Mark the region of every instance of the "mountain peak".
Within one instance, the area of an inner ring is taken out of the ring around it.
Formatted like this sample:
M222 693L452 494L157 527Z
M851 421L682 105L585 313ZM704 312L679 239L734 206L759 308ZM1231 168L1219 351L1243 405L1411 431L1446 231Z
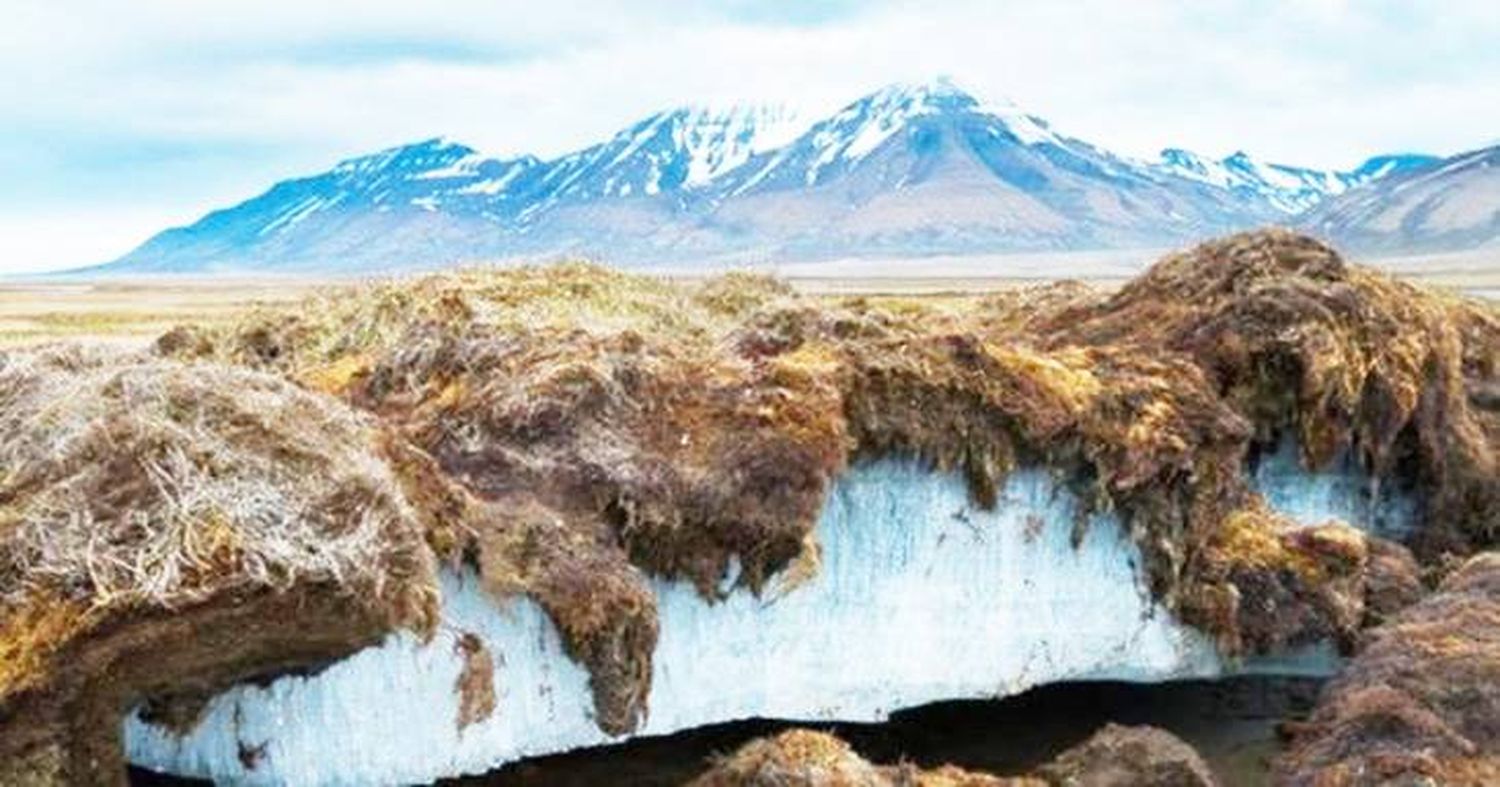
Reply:
M968 113L985 115L998 120L1023 144L1062 143L1045 121L1026 112L1009 98L981 97L948 76L938 76L924 82L894 83L871 94L848 108L844 112L864 110L877 119L882 128L894 128L915 117L953 113Z
M1364 180L1373 179L1426 166L1441 161L1439 157L1428 154L1416 153L1398 153L1371 156L1353 171L1356 176Z
M940 76L921 82L901 82L893 83L867 96L865 100L871 104L934 111L955 110L960 111L976 109L981 103L975 94L964 88L949 76Z
M369 154L340 161L333 169L333 174L348 176L395 170L410 172L441 169L452 166L462 160L477 157L477 152L472 148L455 142L446 137L439 136L408 144L388 148Z
M1223 165L1234 167L1252 167L1256 166L1256 161L1249 153L1243 150L1238 150L1233 153L1225 157L1222 161Z
M1204 157L1197 153L1183 148L1171 147L1160 150L1159 158L1163 164L1188 168L1200 171L1206 169L1208 162Z

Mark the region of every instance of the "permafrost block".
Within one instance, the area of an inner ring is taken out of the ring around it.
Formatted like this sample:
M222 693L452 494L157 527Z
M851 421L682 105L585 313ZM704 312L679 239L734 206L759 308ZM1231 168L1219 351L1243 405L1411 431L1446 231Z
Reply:
M687 583L657 582L660 625L648 719L639 734L658 734L751 716L806 720L879 720L898 709L939 700L1006 696L1048 682L1105 679L1152 681L1218 675L1225 669L1209 639L1172 619L1142 584L1140 553L1112 515L1096 515L1078 547L1071 543L1076 499L1046 472L1014 472L992 512L974 507L962 478L887 459L855 468L836 482L816 529L823 560L817 573L797 588L773 588L759 599L743 591L709 604ZM318 785L426 782L443 776L482 772L517 759L609 742L593 721L587 672L567 656L549 618L528 598L497 603L469 573L442 577L444 627L426 646L402 633L309 677L285 677L263 687L242 685L214 699L195 730L182 737L127 716L124 732L130 761L157 770L238 783ZM1267 456L1255 474L1272 501L1307 523L1339 518L1358 523L1371 512L1361 478L1301 472L1292 450ZM467 632L481 637L494 658L497 705L492 716L460 730L458 685L464 657L456 641ZM1284 658L1273 669L1299 670Z

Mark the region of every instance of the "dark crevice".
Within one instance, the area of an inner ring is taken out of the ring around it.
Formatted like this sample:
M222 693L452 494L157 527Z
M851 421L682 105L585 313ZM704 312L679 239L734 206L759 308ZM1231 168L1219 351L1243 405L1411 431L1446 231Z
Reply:
M444 781L444 787L592 787L603 784L633 787L676 787L702 772L715 756L727 754L750 740L797 726L830 731L849 742L864 758L881 763L909 761L928 768L950 763L969 769L1002 774L1022 774L1081 741L1106 722L1155 725L1172 732L1197 748L1227 787L1247 787L1266 784L1280 721L1305 717L1323 681L1304 678L1242 677L1215 681L1188 681L1160 684L1101 682L1064 683L1041 687L1006 700L947 702L899 712L884 724L806 723L761 719L702 727L668 736L641 739L517 762L483 776Z

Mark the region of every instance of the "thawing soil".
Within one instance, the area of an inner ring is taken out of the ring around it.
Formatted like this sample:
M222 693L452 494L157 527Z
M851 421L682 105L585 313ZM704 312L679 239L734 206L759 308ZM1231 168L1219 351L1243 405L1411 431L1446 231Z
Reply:
M1304 468L1316 472L1353 458L1376 486L1417 500L1411 546L1430 565L1493 544L1500 533L1500 322L1490 308L1354 266L1314 239L1272 231L1234 236L1166 257L1117 289L1066 283L959 296L807 296L775 279L740 274L684 283L575 264L507 271L462 271L193 317L131 354L67 347L0 353L0 774L39 783L105 783L124 776L115 720L132 708L159 730L193 730L211 698L235 684L341 658L396 630L426 641L459 635L466 672L449 683L462 695L458 731L499 713L483 643L438 627L439 565L478 577L478 589L499 604L523 597L555 626L563 650L591 694L591 723L612 738L648 729L654 658L668 640L653 583L673 580L705 600L797 594L840 564L822 553L815 524L850 466L901 458L950 475L977 508L994 511L1013 482L1039 467L1079 501L1074 519L1049 523L1078 550L1107 518L1139 552L1138 575L1150 597L1229 660L1325 643L1352 649L1363 626L1391 612L1416 570L1403 549L1339 522L1303 527L1272 506L1253 483L1259 459L1292 439ZM277 767L266 741L235 738L226 766L236 775Z

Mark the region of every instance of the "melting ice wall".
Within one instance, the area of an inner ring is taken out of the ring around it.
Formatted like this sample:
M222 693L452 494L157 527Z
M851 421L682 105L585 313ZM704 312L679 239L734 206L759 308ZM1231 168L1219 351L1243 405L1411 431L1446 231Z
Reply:
M1097 515L1077 549L1070 542L1076 499L1043 471L1022 471L1010 476L995 511L977 509L958 475L931 473L910 462L888 460L853 469L836 483L816 528L824 559L818 574L798 588L757 598L739 591L716 605L705 602L687 583L656 583L661 626L644 735L757 716L804 720L877 720L898 709L944 699L1006 696L1048 682L1090 679L1149 681L1218 674L1223 668L1209 640L1177 622L1151 598L1141 579L1141 556L1113 516ZM443 630L427 646L401 634L310 677L285 677L265 687L240 686L213 700L196 730L180 738L131 716L124 723L130 761L157 770L239 783L316 785L426 782L442 776L482 772L516 759L608 742L593 720L587 672L568 658L548 617L529 599L498 604L483 593L472 574L443 575ZM497 709L488 719L459 730L460 635L477 633L494 653ZM1266 479L1311 522L1352 513L1341 508L1359 497L1318 492L1336 481L1298 473L1293 455L1291 470L1267 461Z
M1298 445L1293 440L1283 440L1274 451L1261 456L1251 472L1251 480L1273 508L1305 524L1318 524L1331 519L1337 519L1385 537L1399 539L1409 534L1416 519L1417 503L1410 495L1390 484L1380 485L1364 472L1353 455L1346 451L1336 456L1327 468L1310 472L1301 468Z

